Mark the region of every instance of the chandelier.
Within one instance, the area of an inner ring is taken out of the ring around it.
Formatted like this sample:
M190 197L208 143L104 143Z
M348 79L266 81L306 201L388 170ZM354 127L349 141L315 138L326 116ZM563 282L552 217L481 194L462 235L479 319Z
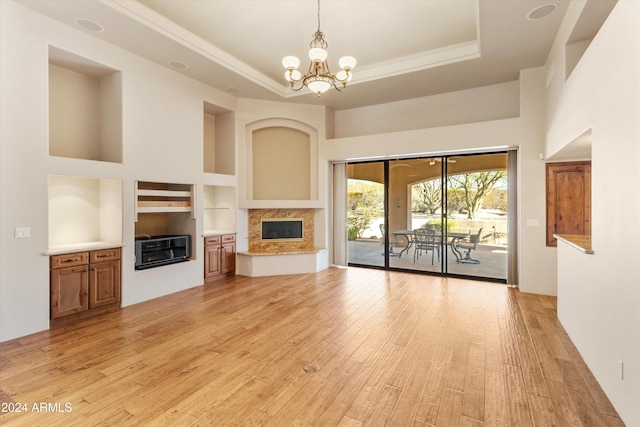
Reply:
M314 35L310 45L310 49L308 54L311 61L307 73L303 75L297 69L300 64L300 60L294 56L287 56L283 58L282 63L286 70L285 75L286 80L290 83L292 90L297 91L306 86L311 92L315 93L319 96L331 88L332 86L339 91L343 90L337 85L341 84L343 89L352 78L352 70L355 66L357 62L355 58L351 56L345 56L339 59L339 65L341 69L336 75L332 74L330 70L326 59L328 55L326 50L328 45L324 38L324 34L320 30L320 0L318 0L318 12L317 16L318 24L318 28ZM295 86L300 83L298 87Z

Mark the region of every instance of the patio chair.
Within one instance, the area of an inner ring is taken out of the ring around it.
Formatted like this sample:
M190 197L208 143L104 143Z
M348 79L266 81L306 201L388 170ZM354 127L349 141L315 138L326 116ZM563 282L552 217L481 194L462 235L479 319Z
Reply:
M394 235L393 238L390 235L389 242L389 256L400 256L400 253L398 253L394 252L394 247L399 247L403 246L401 242L396 239ZM381 223L379 226L381 233L382 237L381 239L383 247L384 247L386 243L386 239L385 224ZM384 252L381 254L384 255Z
M477 234L471 234L466 238L458 241L457 246L458 249L466 250L466 253L463 259L459 260L459 262L478 263L479 261L472 259L470 254L472 250L477 250L477 245L481 239L481 235L483 228L480 228Z
M415 263L422 254L422 250L426 252L431 251L432 255L432 264L433 266L435 253L437 252L437 258L440 262L440 240L434 230L420 228L414 230L413 240L414 248L414 261Z

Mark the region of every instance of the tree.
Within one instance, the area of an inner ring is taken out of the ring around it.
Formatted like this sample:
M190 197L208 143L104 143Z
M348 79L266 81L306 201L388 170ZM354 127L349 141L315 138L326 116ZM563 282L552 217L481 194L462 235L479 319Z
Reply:
M482 205L484 197L500 182L507 176L507 171L485 171L481 172L468 173L448 177L448 183L450 188L455 190L456 196L459 196L463 207L467 210L467 219L473 219Z
M384 186L378 183L350 179L348 182L347 205L348 209L347 218L349 233L356 235L352 237L362 237L365 230L367 230L375 218L381 215L380 210L383 204L384 196Z
M412 186L413 193L415 194L417 199L414 203L415 207L413 210L423 212L428 210L430 214L435 214L441 205L441 181L438 179L433 179L416 184Z

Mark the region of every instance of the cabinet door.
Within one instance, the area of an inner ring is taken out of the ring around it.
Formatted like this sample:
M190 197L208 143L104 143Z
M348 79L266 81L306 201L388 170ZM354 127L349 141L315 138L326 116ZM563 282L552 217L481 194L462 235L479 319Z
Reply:
M228 273L235 272L236 251L236 247L235 243L223 243L221 250L221 261L222 265L221 272L224 274Z
M117 303L120 301L120 291L121 287L120 260L98 263L90 265L90 288L89 297L90 295L89 307L92 308Z
M51 271L50 285L51 299L51 318L54 319L79 312L84 311L88 309L88 276L87 265L82 266L63 268Z
M205 279L221 274L221 268L220 257L221 249L220 244L213 244L205 247Z

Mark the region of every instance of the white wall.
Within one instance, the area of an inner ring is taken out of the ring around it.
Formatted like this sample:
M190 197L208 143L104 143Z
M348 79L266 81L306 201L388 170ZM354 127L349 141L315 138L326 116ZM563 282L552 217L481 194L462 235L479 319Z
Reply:
M481 151L502 147L519 147L519 212L520 220L519 263L520 277L519 284L521 291L554 295L556 291L555 268L556 263L555 250L545 248L544 226L545 204L544 163L539 160L539 153L543 152L544 134L544 68L523 71L520 78L519 91L521 98L519 104L520 117L516 118L462 124L440 127L413 129L420 123L416 121L406 125L413 130L332 139L327 141L326 155L329 160L341 160L401 156L449 152L459 150ZM470 104L482 104L483 96L494 91L469 90L451 94L457 101L465 94ZM370 107L365 107L359 112L351 110L350 114L356 126L369 120ZM405 110L403 103L386 104L389 115L394 116ZM446 102L443 95L437 95L439 103ZM424 103L431 106L434 102L427 98ZM414 106L416 100L406 101Z
M143 271L134 271L134 181L141 180L195 184L200 190L206 178L208 185L215 185L215 179L203 173L203 101L232 111L236 110L236 98L194 81L72 28L54 21L12 2L0 0L0 192L0 342L49 328L49 260L43 255L48 249L48 175L75 176L122 181L123 224L120 238L124 243L122 265L122 302L125 306L201 284L203 280L203 245L199 243L203 227L202 215L198 215L195 226L196 252L194 261ZM123 163L115 163L48 156L48 48L49 44L122 72L123 136ZM14 239L14 227L31 227L31 238Z
M369 135L407 130L448 126L476 122L513 118L519 116L519 81L512 81L488 86L418 98L402 101L337 111L335 113L335 137L340 138L362 135Z
M549 121L546 152L551 153L561 152L573 138L590 128L592 132L592 239L593 255L585 255L563 244L558 251L558 317L604 390L627 425L640 426L640 264L637 260L640 231L637 214L640 210L640 51L640 2L620 0L568 79L564 81L562 67L556 72L549 99ZM549 58L547 67L564 64L564 45L571 28L567 28L580 12L580 3L568 9L567 16ZM624 362L624 380L618 376L618 359Z
M316 247L327 248L329 237L328 233L327 186L328 179L327 172L327 161L324 154L325 134L325 108L321 106L293 104L247 99L239 99L236 117L236 134L238 138L238 203L241 208L317 208L314 223L315 228L314 235ZM305 132L313 131L317 133L317 144L313 144L315 138L312 134L312 147L310 171L311 187L311 200L282 200L278 201L264 200L253 200L249 190L252 178L250 149L252 129L267 126L289 126ZM239 251L246 251L248 247L248 214L246 209L241 209L238 218L238 228L237 245Z

